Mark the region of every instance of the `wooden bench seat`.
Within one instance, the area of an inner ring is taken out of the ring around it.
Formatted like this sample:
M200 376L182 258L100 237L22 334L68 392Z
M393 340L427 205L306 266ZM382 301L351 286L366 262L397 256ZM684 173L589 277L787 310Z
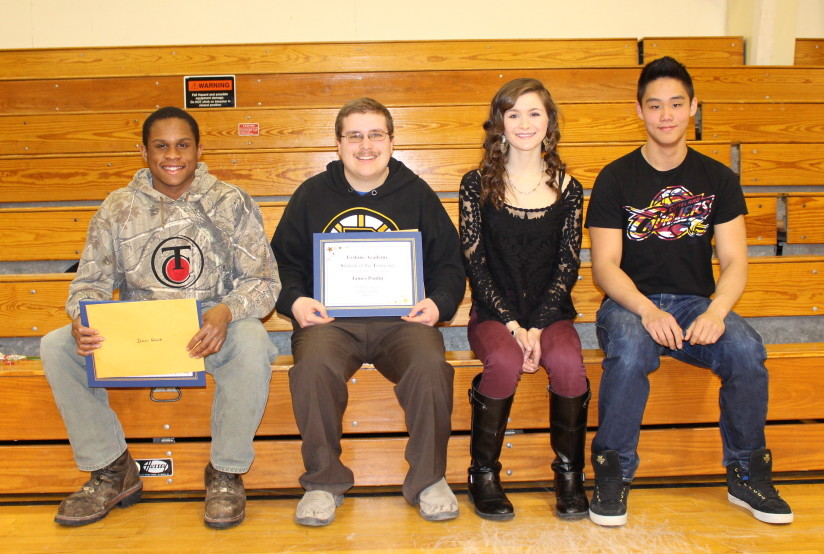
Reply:
M652 391L645 415L640 450L643 461L638 476L702 475L720 473L720 436L718 430L717 379L708 370L689 369L669 358L662 358L661 368L651 376ZM65 432L38 362L23 362L0 373L5 389L16 393L7 395L8 416L0 422L0 441L18 441L14 445L0 444L0 454L5 460L0 494L71 491L79 482L68 445L53 442L65 440ZM184 389L178 402L154 403L146 389L111 389L110 402L120 417L135 457L174 459L175 475L170 478L145 478L146 490L199 490L202 486L202 468L208 459L209 419L213 384L209 377L206 389ZM821 373L808 362L824 356L824 343L803 345L769 345L770 401L768 439L776 457L776 471L824 470L824 456L808 446L824 438L824 423L798 421L824 419L824 405L818 401L818 391L823 384ZM350 403L344 418L344 460L354 468L357 485L399 485L406 471L403 455L405 444L403 415L393 395L391 384L373 370L360 370L349 385ZM248 488L297 488L297 478L303 470L299 450L300 441L292 414L287 373L292 358L283 355L275 362L266 415L258 432L256 462L245 480ZM511 482L550 480L546 378L541 374L524 376L517 392L502 458L504 479ZM466 353L449 357L456 370L454 390L453 436L450 442L447 477L452 483L463 483L468 459L469 406L466 395L472 377L480 370L479 362ZM597 424L597 396L602 353L594 349L583 353L594 392L590 410L590 425ZM23 469L38 456L49 456L50 462L34 481Z

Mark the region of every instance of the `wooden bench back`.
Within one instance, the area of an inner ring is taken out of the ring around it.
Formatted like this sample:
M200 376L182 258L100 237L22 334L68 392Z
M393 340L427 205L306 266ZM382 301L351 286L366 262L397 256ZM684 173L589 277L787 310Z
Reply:
M549 68L488 70L484 69L399 71L240 74L235 76L237 93L236 108L336 108L355 97L375 96L388 106L487 104L502 84L518 77L533 77L546 84L556 102L631 102L635 97L639 68L634 65L621 67ZM178 105L183 92L183 77L179 75L91 78L64 78L0 80L0 114L29 114L87 112L115 112L133 110L153 110L157 106ZM815 102L824 97L824 74L801 67L774 67L731 65L723 67L689 65L699 100L724 102L763 101Z
M748 142L740 145L740 167L741 185L746 186L824 186L824 145L820 143L782 143Z
M717 140L750 143L812 143L821 142L824 135L824 102L790 103L775 103L769 102L753 103L737 103L703 102L701 114L701 138L707 140Z
M613 39L509 40L453 40L431 41L287 43L258 44L38 49L0 51L1 79L70 78L94 78L122 76L208 75L236 74L283 73L334 73L343 70L357 72L455 70L472 69L535 69L551 67L584 67L629 66L637 64L637 39Z
M740 36L731 36L727 37L646 37L641 42L641 50L644 64L666 55L673 57L688 66L698 65L717 66L731 66L744 64L744 38Z
M16 208L0 209L0 259L10 261L78 260L85 242L88 225L97 208L92 206L72 207ZM777 237L777 195L767 193L755 193L746 196L749 213L747 217L748 244L753 245L774 245ZM267 237L271 237L286 205L286 201L260 202ZM457 229L459 225L458 199L454 198L444 198L443 203ZM584 229L582 248L588 249L590 245L588 231ZM584 213L588 205L588 198L584 199Z
M794 65L803 65L824 66L824 39L818 38L797 38L795 42Z
M788 256L784 257L755 257L750 260L749 276L745 293L734 308L743 317L781 317L822 315L824 307L824 258L811 256ZM43 274L39 275L11 275L0 277L0 336L15 337L40 336L69 322L64 307L73 274ZM579 275L579 279L573 291L573 300L577 309L579 322L592 322L604 295L593 283L590 263L583 263ZM468 323L471 298L468 291L455 316L448 326L464 326ZM291 325L287 320L273 313L264 321L268 331L291 331Z
M0 157L0 194L6 202L102 201L111 191L126 185L137 170L145 165L138 152L133 153L23 156ZM249 151L221 151L206 148L202 160L208 164L211 173L226 181L239 186L255 197L290 196L303 181L316 174L338 155L334 149L265 149ZM483 152L479 145L435 146L419 148L397 147L393 155L416 172L438 193L457 193L462 175L478 167ZM586 189L591 188L597 175L605 164L640 146L641 142L613 142L609 143L563 143L560 148L561 155L567 166L567 172L576 177ZM701 141L690 143L693 148L727 165L731 163L730 143Z

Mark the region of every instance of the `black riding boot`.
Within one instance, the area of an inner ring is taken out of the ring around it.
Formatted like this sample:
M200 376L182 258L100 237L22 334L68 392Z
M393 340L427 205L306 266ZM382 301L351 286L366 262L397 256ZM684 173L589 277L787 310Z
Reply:
M552 448L556 455L551 467L555 473L554 484L556 499L556 515L561 518L576 519L585 517L588 513L588 502L584 488L584 475L583 471L585 460L584 454L587 425L587 409L591 395L587 381L587 392L577 397L566 397L558 395L551 390L550 413L550 439Z
M494 399L483 396L476 390L482 374L478 374L473 380L469 395L472 412L471 442L470 446L471 464L468 470L468 497L474 505L476 514L485 519L498 520L507 520L514 517L514 510L501 485L499 475L501 467L499 460L508 418L514 395L503 399Z

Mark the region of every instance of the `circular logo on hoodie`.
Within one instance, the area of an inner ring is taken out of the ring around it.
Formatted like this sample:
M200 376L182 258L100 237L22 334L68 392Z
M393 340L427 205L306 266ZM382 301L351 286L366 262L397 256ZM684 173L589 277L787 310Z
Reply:
M345 232L367 232L371 231L378 232L399 230L399 226L390 218L379 212L365 208L358 207L341 212L332 219L323 230L324 233Z
M152 255L152 269L156 278L165 285L174 288L186 288L192 286L199 278L203 269L203 253L197 244L187 237L177 236L166 239L157 246Z

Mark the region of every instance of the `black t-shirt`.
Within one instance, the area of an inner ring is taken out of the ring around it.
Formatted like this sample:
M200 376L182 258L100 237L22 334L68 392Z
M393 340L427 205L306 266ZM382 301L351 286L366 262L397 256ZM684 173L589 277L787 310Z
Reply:
M735 174L723 164L689 148L685 160L675 169L659 172L645 160L640 148L605 166L596 180L591 196L586 218L586 227L618 228L623 230L623 245L621 268L632 280L641 293L647 295L660 293L711 296L716 289L711 265L713 226L727 222L747 212L742 190Z

